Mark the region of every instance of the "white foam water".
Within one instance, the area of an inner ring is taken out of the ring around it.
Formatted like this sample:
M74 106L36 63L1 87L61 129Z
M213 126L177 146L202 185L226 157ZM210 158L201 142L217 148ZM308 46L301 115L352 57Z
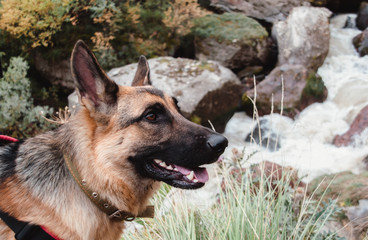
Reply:
M368 56L360 58L356 52L351 42L353 37L361 32L355 29L343 29L347 16L354 17L356 15L341 15L331 19L330 29L331 33L329 54L324 63L318 70L328 90L328 97L325 102L312 104L300 113L295 120L276 114L263 116L259 121L265 119L270 124L269 128L275 133L281 146L278 150L272 151L260 146L259 143L246 143L245 140L248 134L252 132L258 121L240 112L235 114L227 124L224 135L229 139L229 146L223 154L225 161L231 161L233 154L232 149L236 148L243 156L245 166L265 160L275 162L284 166L290 166L299 170L299 174L306 183L319 175L348 171L359 173L364 167L362 161L368 154L368 129L358 136L354 137L354 145L347 147L336 147L332 143L334 137L347 131L351 123L362 108L368 105ZM159 213L164 214L167 209L180 202L186 201L194 207L202 209L212 206L216 199L216 195L220 190L221 177L217 176L212 164L209 168L210 179L204 187L195 191L184 191L173 188Z
M253 119L242 113L236 113L227 125L225 132L230 144L224 155L226 159L230 159L232 155L232 148L236 148L240 151L244 151L245 160L252 155L245 165L266 160L293 167L299 170L299 174L304 177L303 180L307 182L320 175L335 173L343 171L350 171L357 173L364 168L362 161L368 154L368 131L364 131L361 135L355 137L353 146L343 147L336 147L332 143L334 137L347 131L351 123L362 108L368 105L368 56L359 57L352 44L352 38L362 31L355 29L343 28L346 18L356 15L338 15L331 19L330 30L331 34L329 53L323 65L318 69L318 73L322 78L328 90L328 96L325 102L312 104L301 112L294 120L277 114L264 116L260 119L268 119L272 124L271 128L279 137L281 148L276 151L270 151L258 144L245 143L244 139L252 130L256 124Z

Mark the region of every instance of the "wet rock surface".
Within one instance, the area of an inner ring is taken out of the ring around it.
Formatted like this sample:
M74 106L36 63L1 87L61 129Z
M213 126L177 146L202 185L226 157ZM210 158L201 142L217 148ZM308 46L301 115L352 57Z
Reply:
M357 28L361 30L365 30L368 26L368 2L362 2L359 9L356 20L356 24Z
M336 136L333 141L333 144L338 147L343 146L348 146L352 144L360 144L357 142L355 142L359 139L354 139L354 137L358 137L360 134L364 132L364 130L368 128L368 106L367 106L362 109L358 115L354 120L350 126L349 130L345 133L341 135Z
M252 131L252 132L248 134L245 140L247 142L258 144L260 144L271 151L276 151L280 149L281 143L280 138L279 140L279 135L273 131L272 132L271 124L268 119L261 119L256 125Z
M362 57L368 54L368 30L366 29L361 33L357 35L357 36L353 38L353 44L355 48L361 57Z
M256 91L257 99L257 107L260 114L261 115L267 114L271 112L272 106L275 110L275 112L280 112L282 107L285 114L289 116L294 116L303 109L314 102L322 102L327 96L327 91L321 79L302 65L294 65L286 64L275 68L262 82L260 82L255 89L248 90L243 98L244 103L249 105L249 100L246 98L254 98Z

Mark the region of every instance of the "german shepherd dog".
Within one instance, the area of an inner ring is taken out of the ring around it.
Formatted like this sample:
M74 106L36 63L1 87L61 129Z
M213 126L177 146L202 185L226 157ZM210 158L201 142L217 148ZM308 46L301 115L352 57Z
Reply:
M83 41L78 41L72 53L71 66L81 107L68 121L55 130L24 140L0 146L0 210L18 220L41 226L59 239L68 240L119 239L124 229L124 220L130 220L146 211L148 200L159 187L161 181L178 188L193 189L202 187L208 179L207 170L200 165L214 163L223 152L228 143L225 137L209 129L191 122L182 116L174 98L151 86L148 62L144 56L140 57L137 70L131 86L119 86L107 77L93 54ZM0 219L0 239L14 239L14 233ZM111 205L117 208L107 213L103 208L110 209Z

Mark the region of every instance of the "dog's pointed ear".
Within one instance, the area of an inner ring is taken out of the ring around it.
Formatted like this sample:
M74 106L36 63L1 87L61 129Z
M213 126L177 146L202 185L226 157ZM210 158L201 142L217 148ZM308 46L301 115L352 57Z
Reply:
M132 86L140 86L151 85L150 76L150 71L149 67L148 62L145 56L141 55L139 59L138 65L133 82L132 81Z
M98 63L96 58L83 41L79 40L75 45L72 53L71 62L71 68L78 90L80 94L80 98L81 104L85 105L89 110L96 110L103 106L116 103L117 99L118 85L107 77L107 76Z

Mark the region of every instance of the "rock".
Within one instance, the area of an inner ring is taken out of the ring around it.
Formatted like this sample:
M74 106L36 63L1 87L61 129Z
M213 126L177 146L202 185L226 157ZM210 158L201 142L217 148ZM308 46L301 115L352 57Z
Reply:
M323 197L324 200L330 199L334 199L338 198L338 205L347 207L357 205L360 199L368 199L368 173L366 170L360 174L354 174L349 171L344 172L336 173L328 175L323 175L315 179L309 183L308 188L309 193L314 193L314 199L320 199Z
M350 223L343 223L338 220L339 219L331 218L333 219L329 221L321 228L320 233L324 234L335 233L334 237L325 239L332 239L351 240L358 240L360 239L356 238L354 233L353 228Z
M269 191L273 191L276 189L275 193L277 194L278 181L287 181L290 187L294 189L298 189L298 191L304 191L306 184L298 178L298 171L290 167L285 167L273 162L268 161L264 161L253 165L249 167L250 172L250 176L254 184L254 187L259 187L260 179L261 178L267 179L267 182L272 183L266 187L270 187ZM229 173L236 181L239 185L243 181L248 179L243 177L247 175L245 173L249 170L246 168L232 168ZM222 181L221 188L224 190L226 187L226 183Z
M344 27L342 28L356 28L356 26L355 19L357 18L350 17L352 16L347 16Z
M357 206L348 207L346 210L346 215L350 221L353 226L355 235L359 236L367 232L368 228L368 199L361 199L363 200L359 200L359 205Z
M365 30L368 26L368 2L362 2L359 9L356 20L356 24L357 28L361 30Z
M334 145L339 147L344 146L348 146L352 144L360 144L359 135L367 131L363 131L368 128L368 106L365 106L359 113L350 126L349 130L345 133L342 135L335 136L333 143Z
M152 85L172 96L177 98L179 106L184 116L189 118L202 120L202 124L207 123L207 120L211 120L218 132L224 130L224 116L235 109L239 104L241 97L241 90L240 81L232 71L215 62L210 61L206 62L180 58L164 57L160 57L148 60L151 71L150 73ZM130 85L136 70L137 64L132 64L119 68L114 68L107 73L110 78L121 85Z
M290 117L294 117L299 112L309 105L315 102L323 102L327 96L327 91L321 78L312 71L306 69L305 66L299 65L290 65L286 64L275 68L262 82L260 82L255 89L248 90L243 96L243 100L245 107L253 111L253 105L248 98L254 99L255 93L256 90L256 104L259 115L269 114L274 107L275 112L280 112L282 107L284 114ZM284 85L284 92L281 90ZM282 86L282 78L284 83Z
M271 124L268 119L261 119L258 125L258 122L252 131L252 132L248 134L245 140L246 142L250 142L258 144L261 142L262 146L266 148L271 151L275 151L279 150L281 146L280 144L280 140L278 134L273 131L272 128Z
M328 9L324 8L310 7L296 7L291 12L286 21L282 21L275 24L272 31L275 38L276 37L279 48L278 63L279 65L288 64L299 64L315 71L322 65L328 53L329 47L330 30L329 29L329 17L331 13Z
M368 54L368 29L364 30L364 31L353 38L353 44L355 48L358 52L361 57L362 57Z
M349 237L346 239L364 239L358 236L367 231L368 223L367 219L368 207L368 203L366 199L368 199L368 171L365 171L360 174L354 174L347 171L334 174L320 176L308 184L308 188L307 192L309 196L313 194L313 198L317 200L326 202L330 199L337 199L339 207L343 207L344 213L348 218L349 221L343 223L345 231L339 231L339 235L342 236Z
M34 59L34 64L36 69L41 75L41 76L49 81L53 84L62 86L69 89L74 89L75 85L73 77L71 73L70 60L70 59L61 60L61 61L46 60L40 53L36 51Z
M362 160L363 166L365 171L368 171L368 156L367 156Z
M247 16L273 23L280 20L284 20L288 15L292 8L299 6L308 6L309 4L308 0L265 0L261 1L257 0L211 0L211 6L216 8L225 12L242 12Z
M271 58L270 53L270 49L272 44L268 38L268 33L256 20L249 18L239 13L226 13L221 15L217 14L211 14L197 20L193 31L195 38L195 51L196 58L202 61L212 60L217 61L222 64L222 65L231 69L243 69L248 66L264 66L268 64Z
M339 219L343 224L344 228L328 228L332 230L339 230L338 232L339 236L354 240L364 239L360 235L368 230L368 172L365 171L360 174L354 174L347 171L340 173L320 176L309 183L307 192L309 196L311 196L318 201L326 202L330 199L337 199L337 205L343 208L343 215L347 217L347 219Z

